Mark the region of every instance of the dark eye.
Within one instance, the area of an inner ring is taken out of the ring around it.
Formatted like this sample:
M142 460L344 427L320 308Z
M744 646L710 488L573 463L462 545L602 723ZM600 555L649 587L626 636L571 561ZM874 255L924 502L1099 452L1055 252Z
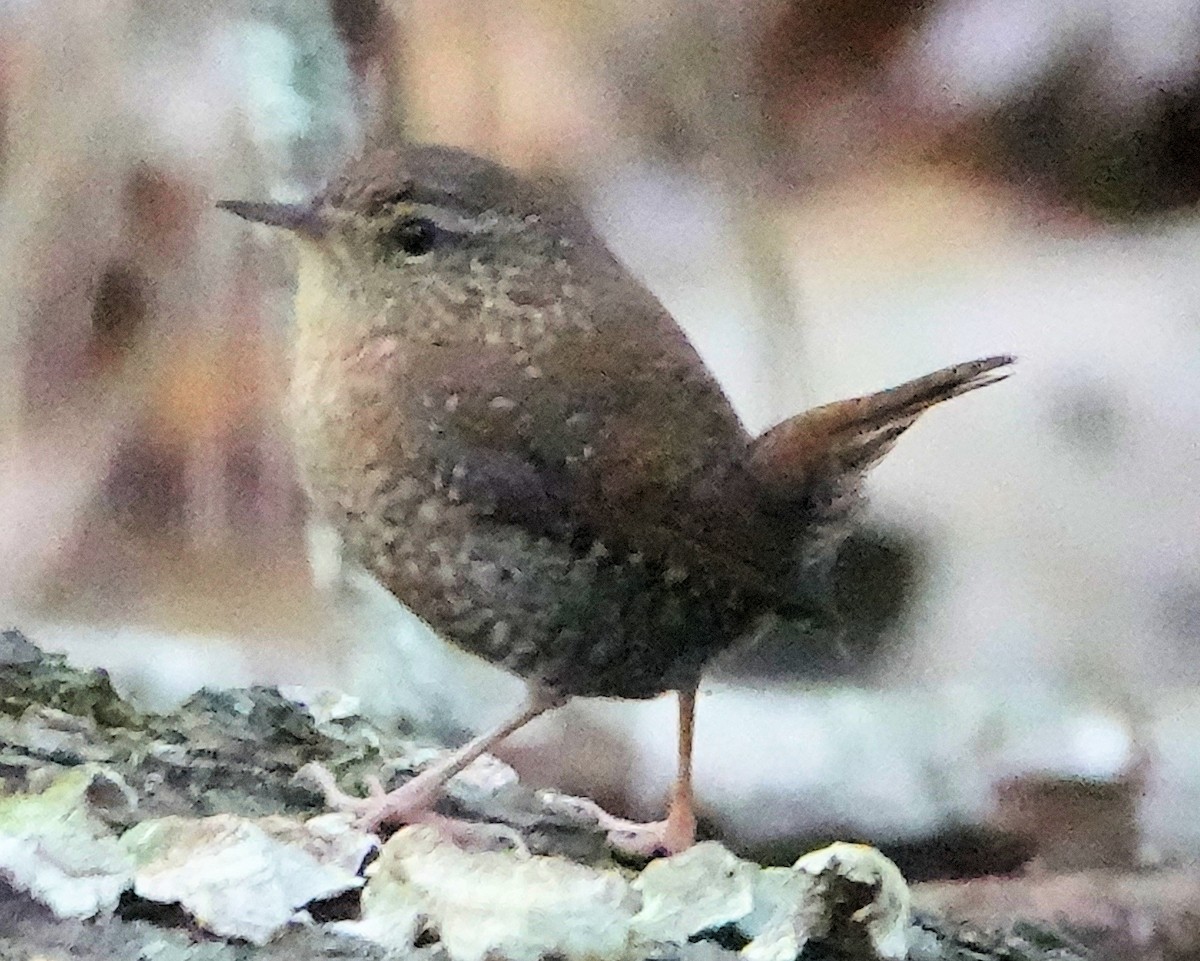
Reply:
M440 228L433 222L425 218L405 218L396 222L383 236L382 241L389 252L399 250L410 256L418 256L429 252L437 243L441 234Z

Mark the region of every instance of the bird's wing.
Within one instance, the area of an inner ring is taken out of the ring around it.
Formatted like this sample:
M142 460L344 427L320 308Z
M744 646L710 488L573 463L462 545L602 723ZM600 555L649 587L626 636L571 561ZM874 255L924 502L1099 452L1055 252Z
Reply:
M537 395L530 374L514 363L509 350L476 345L437 345L414 350L404 386L413 417L423 420L429 444L444 480L454 497L501 522L523 525L538 534L566 534L579 521L573 514L563 458L543 458L529 442L529 433L546 429L531 416Z
M754 533L741 517L743 490L727 488L721 467L737 466L748 441L727 402L702 366L667 356L648 363L645 351L659 346L628 340L588 352L564 344L563 356L545 355L540 366L515 362L511 351L500 347L440 348L423 361L425 406L430 410L434 444L445 470L456 473L457 494L497 520L571 541L584 551L597 539L611 550L635 551L671 566L716 571L735 583L759 590L768 579L768 555L755 548Z

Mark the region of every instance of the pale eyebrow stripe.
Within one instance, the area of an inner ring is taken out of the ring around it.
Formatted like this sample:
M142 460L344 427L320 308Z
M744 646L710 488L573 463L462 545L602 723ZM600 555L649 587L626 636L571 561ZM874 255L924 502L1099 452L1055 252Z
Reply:
M442 205L409 201L408 206L412 216L430 220L441 229L459 236L467 237L488 231L502 220L502 215L494 211L488 211L473 215Z

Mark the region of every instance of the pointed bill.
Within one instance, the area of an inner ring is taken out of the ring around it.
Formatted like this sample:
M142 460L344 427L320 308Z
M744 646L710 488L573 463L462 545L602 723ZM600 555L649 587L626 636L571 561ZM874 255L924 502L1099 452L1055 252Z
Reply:
M232 200L223 200L216 203L217 208L230 212L248 221L293 231L314 238L323 236L328 226L319 208L309 203L301 204Z

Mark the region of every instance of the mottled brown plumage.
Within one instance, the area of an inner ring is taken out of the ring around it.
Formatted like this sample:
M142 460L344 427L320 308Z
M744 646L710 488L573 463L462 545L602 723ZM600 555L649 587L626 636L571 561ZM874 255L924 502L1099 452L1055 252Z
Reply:
M304 208L232 202L224 206L250 219L290 228L299 241L296 351L291 404L306 481L318 511L342 532L348 550L443 637L534 682L546 705L575 694L641 698L672 690L693 692L706 661L750 630L761 616L810 605L853 515L862 476L927 407L999 379L1008 356L959 364L882 393L818 408L753 439L676 323L649 291L611 255L574 204L557 192L469 154L437 146L369 154Z

